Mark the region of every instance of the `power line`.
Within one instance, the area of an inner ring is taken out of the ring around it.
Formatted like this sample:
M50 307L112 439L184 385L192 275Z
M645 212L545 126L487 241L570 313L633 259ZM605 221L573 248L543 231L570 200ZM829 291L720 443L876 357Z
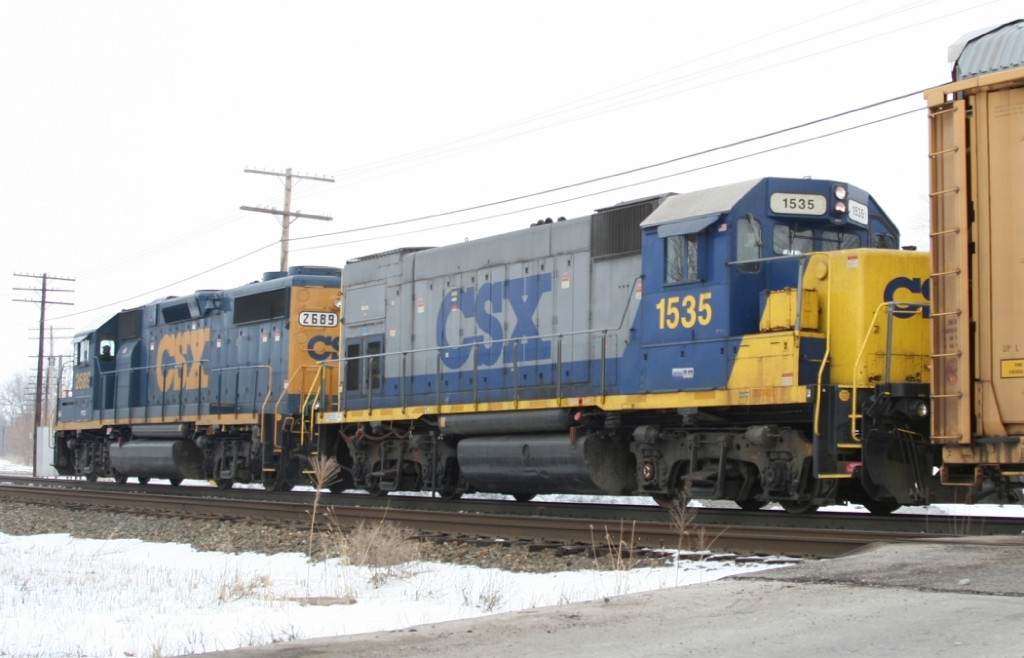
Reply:
M657 181L684 175L776 151L797 146L883 122L913 114L922 110L918 108L877 119L812 137L793 141L788 143L681 171L675 172L585 194L502 213L498 213L476 218L404 231L400 234L396 234L351 240L344 242L305 248L300 251L306 251L366 241L382 239L413 233L465 225L531 211L580 200ZM353 232L388 226L383 224L361 229L350 229ZM308 236L294 240L324 237L338 233L319 236Z
M666 160L550 188L540 191L458 209L376 224L369 227L356 228L293 239L304 240L334 236L354 232L402 225L474 211L528 199L609 180L722 151L789 133L915 96L921 96L923 90L913 92L840 112L836 114L739 140L726 144L679 156ZM834 135L849 130L840 130L831 133L795 142L797 144ZM640 184L635 184L613 188L587 195L591 196ZM649 182L679 175L686 172L682 172L643 181ZM760 154L768 151L762 152L728 160L730 162ZM857 127L862 127L879 121L872 121ZM886 119L896 118L904 114L897 114Z
M735 141L731 143L683 155L663 161L552 188L542 191L469 207L411 218L300 238L290 238L289 242L342 235L363 231L405 225L416 222L452 216L459 214L583 186L726 150L732 148L788 133L922 94L923 89L911 93L872 103L804 123ZM815 136L684 171L680 171L590 193L505 213L494 214L427 228L403 231L409 233L469 224L569 202L656 181L683 175L714 166L729 163L802 144L917 112L922 108L912 110ZM168 284L90 309L62 316L56 319L62 319L93 312L132 301L140 297L153 295L161 291L199 277L275 246L274 242L202 271ZM304 250L309 250L382 238L377 237L313 247Z

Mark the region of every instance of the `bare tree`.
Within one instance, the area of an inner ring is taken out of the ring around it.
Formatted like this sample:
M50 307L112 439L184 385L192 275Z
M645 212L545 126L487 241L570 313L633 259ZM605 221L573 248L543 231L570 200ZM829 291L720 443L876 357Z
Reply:
M31 464L33 453L33 438L34 410L33 401L28 391L28 384L25 375L19 374L10 378L0 386L0 435L3 439L0 449L0 455L22 464Z

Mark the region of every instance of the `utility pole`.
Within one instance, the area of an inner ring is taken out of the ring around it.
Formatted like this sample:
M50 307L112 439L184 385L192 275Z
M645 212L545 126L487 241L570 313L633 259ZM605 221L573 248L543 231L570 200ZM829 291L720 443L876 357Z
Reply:
M38 275L21 274L15 273L14 276L40 280L40 288L13 288L17 291L36 292L41 294L40 299L14 299L19 302L40 303L40 314L38 334L37 370L35 388L35 412L33 438L34 443L33 452L33 473L38 475L37 462L37 452L39 444L39 428L41 424L43 373L45 342L45 327L46 309L48 304L61 305L73 305L72 303L47 299L48 293L72 293L74 290L51 288L48 284L53 281L75 282L73 278L52 277L46 274Z
M304 218L330 221L334 218L328 216L299 213L294 213L290 211L293 179L329 182L334 183L333 178L293 174L289 167L284 173L271 171L244 169L244 173L249 173L278 176L284 176L285 191L284 200L284 210L280 211L270 208L260 208L248 206L239 206L243 210L278 215L282 216L282 226L280 271L287 271L288 255L289 227L294 219Z

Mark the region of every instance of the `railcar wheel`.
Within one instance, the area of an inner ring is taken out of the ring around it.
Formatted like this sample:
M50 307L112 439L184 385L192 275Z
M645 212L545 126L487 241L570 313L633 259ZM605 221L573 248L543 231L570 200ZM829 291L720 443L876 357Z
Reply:
M800 502L794 501L780 501L780 504L786 512L793 514L806 514L816 512L819 506L805 501Z
M85 475L85 478L88 483L93 483L97 482L98 478L98 476L94 473L90 473Z
M746 499L744 500L738 500L734 501L742 510L751 512L763 509L768 503L764 501L753 499Z
M119 473L115 473L113 477L116 484L121 485L126 484L128 477Z
M180 478L171 478L169 481L170 486L175 487L179 487L183 480Z
M140 485L145 485L149 483L150 479L149 477L137 477L138 481Z
M233 479L215 479L213 482L218 490L227 490L232 488L233 484Z
M523 503L531 501L535 496L535 494L521 493L512 494L513 499L517 502Z

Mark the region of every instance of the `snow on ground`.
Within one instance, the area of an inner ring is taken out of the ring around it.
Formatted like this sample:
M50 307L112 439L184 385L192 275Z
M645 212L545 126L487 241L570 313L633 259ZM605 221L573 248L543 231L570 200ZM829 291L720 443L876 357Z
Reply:
M767 568L764 564L740 565L729 562L683 560L673 566L616 571L588 570L541 574L528 574L434 563L413 563L387 568L354 567L334 560L312 563L300 554L263 555L198 552L188 545L148 543L129 539L77 539L65 534L15 536L0 534L0 656L96 656L137 657L188 654L317 637L396 629L416 625L595 599L715 580L732 574ZM0 473L28 474L25 470L0 462Z
M616 571L587 570L542 574L527 574L433 563L413 563L387 568L354 567L335 560L311 563L301 554L264 555L199 552L187 545L149 543L127 539L77 539L65 534L15 536L0 534L0 656L95 656L140 657L199 653L299 639L385 630L692 584L768 567L728 562L683 560L673 566ZM926 511L935 514L1022 515L1020 506L933 506ZM27 474L27 469L0 461L0 473Z
M525 574L433 563L413 563L387 569L346 566L335 560L311 563L301 554L260 555L198 552L186 545L148 543L130 539L102 540L77 539L61 534L21 537L0 534L0 656L161 656L213 651L307 638L396 629L409 626L566 603L715 580L724 576L766 567L709 562L625 571L579 571L544 574Z

